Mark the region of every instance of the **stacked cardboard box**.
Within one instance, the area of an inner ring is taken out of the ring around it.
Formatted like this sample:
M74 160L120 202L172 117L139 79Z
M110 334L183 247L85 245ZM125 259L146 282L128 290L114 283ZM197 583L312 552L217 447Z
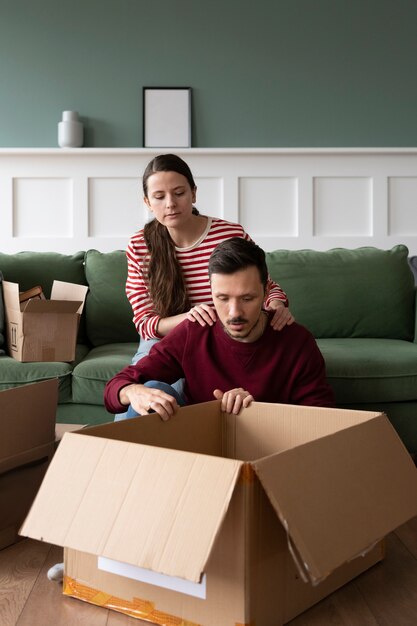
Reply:
M283 624L382 558L382 540L387 533L417 514L417 470L386 416L378 413L255 403L238 416L222 414L218 401L183 408L169 422L162 422L156 414L65 434L21 534L65 546L65 570L64 593L157 624L228 626L251 624L266 626Z
M84 286L60 281L54 281L50 300L37 296L21 301L18 283L3 281L3 293L5 309L8 354L20 362L47 361L65 361L69 362L74 360L79 322L88 288Z
M46 470L54 452L55 424L58 394L58 381L55 379L6 390L0 392L0 549L15 542L18 537L18 531L30 507L45 474Z

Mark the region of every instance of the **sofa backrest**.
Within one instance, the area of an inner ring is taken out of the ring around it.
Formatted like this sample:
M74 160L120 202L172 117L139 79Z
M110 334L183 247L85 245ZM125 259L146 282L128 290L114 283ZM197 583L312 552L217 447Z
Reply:
M316 338L345 337L368 337L412 340L414 336L414 279L407 260L409 250L403 245L398 245L388 251L372 247L353 249L338 248L323 252L311 250L279 250L267 253L267 263L271 277L282 286L288 295L290 308L298 322L306 326Z
M134 342L139 342L139 337L132 320L133 316L131 306L125 293L125 286L127 275L127 261L125 251L119 250L107 253L102 253L96 250L88 250L85 255L85 272L89 290L86 303L86 327L88 339L93 346L98 346L111 343Z
M414 336L414 314L415 290L413 276L407 259L408 251L405 246L399 245L389 250L366 247L353 250L335 249L324 252L309 250L277 250L266 254L270 274L288 294L291 310L299 322L309 328L315 337L379 337L412 340ZM81 320L78 341L96 346L112 343L138 342L138 335L132 320L132 310L125 293L127 266L125 251L119 250L108 253L90 250L69 255L50 252L22 252L14 254L0 253L0 268L5 280L19 283L22 291L41 283L46 297L50 296L53 280L60 280L90 286Z
M54 279L77 284L87 285L84 270L84 251L69 255L52 252L35 252L29 251L12 254L0 253L0 267L4 280L18 283L22 292L38 285L42 286L45 296L49 299ZM82 314L78 336L78 343L86 343L85 320L86 315Z

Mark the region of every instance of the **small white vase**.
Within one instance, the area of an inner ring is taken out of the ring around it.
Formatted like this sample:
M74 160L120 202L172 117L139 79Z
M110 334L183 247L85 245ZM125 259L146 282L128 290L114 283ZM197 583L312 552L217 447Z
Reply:
M78 113L74 111L64 111L62 115L62 121L58 123L58 143L61 148L70 148L81 147L83 144L83 126L78 117Z

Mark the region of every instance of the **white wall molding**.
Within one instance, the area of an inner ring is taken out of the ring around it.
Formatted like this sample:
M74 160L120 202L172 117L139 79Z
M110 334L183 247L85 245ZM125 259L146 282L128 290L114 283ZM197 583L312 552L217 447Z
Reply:
M417 149L330 148L286 149L188 149L184 150L118 149L19 149L0 149L0 251L10 253L25 250L51 250L66 253L95 248L104 252L124 248L132 233L143 226L148 216L142 202L141 175L147 163L155 154L174 151L189 163L198 185L197 204L201 212L241 222L255 240L268 251L278 248L324 250L336 247L354 248L369 245L387 249L399 243L407 244L411 254L417 254Z

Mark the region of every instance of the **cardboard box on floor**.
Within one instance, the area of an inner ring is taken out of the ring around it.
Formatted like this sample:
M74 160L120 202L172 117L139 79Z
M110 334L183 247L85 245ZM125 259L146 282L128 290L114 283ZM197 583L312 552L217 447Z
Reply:
M222 414L218 401L182 408L171 421L163 422L155 414L65 434L22 530L21 534L65 547L65 594L158 624L185 624L189 626L279 625L289 620L382 558L381 540L390 531L417 514L417 470L387 418L379 413L255 403L238 416Z
M60 281L54 281L50 300L35 298L20 303L19 294L19 284L3 281L3 290L6 324L8 354L18 361L24 362L41 361L60 361L69 362L74 360L79 322L83 307L88 287Z
M18 539L18 532L26 516L43 478L54 451L55 424L58 394L58 379L54 379L0 391L0 549L12 544Z

